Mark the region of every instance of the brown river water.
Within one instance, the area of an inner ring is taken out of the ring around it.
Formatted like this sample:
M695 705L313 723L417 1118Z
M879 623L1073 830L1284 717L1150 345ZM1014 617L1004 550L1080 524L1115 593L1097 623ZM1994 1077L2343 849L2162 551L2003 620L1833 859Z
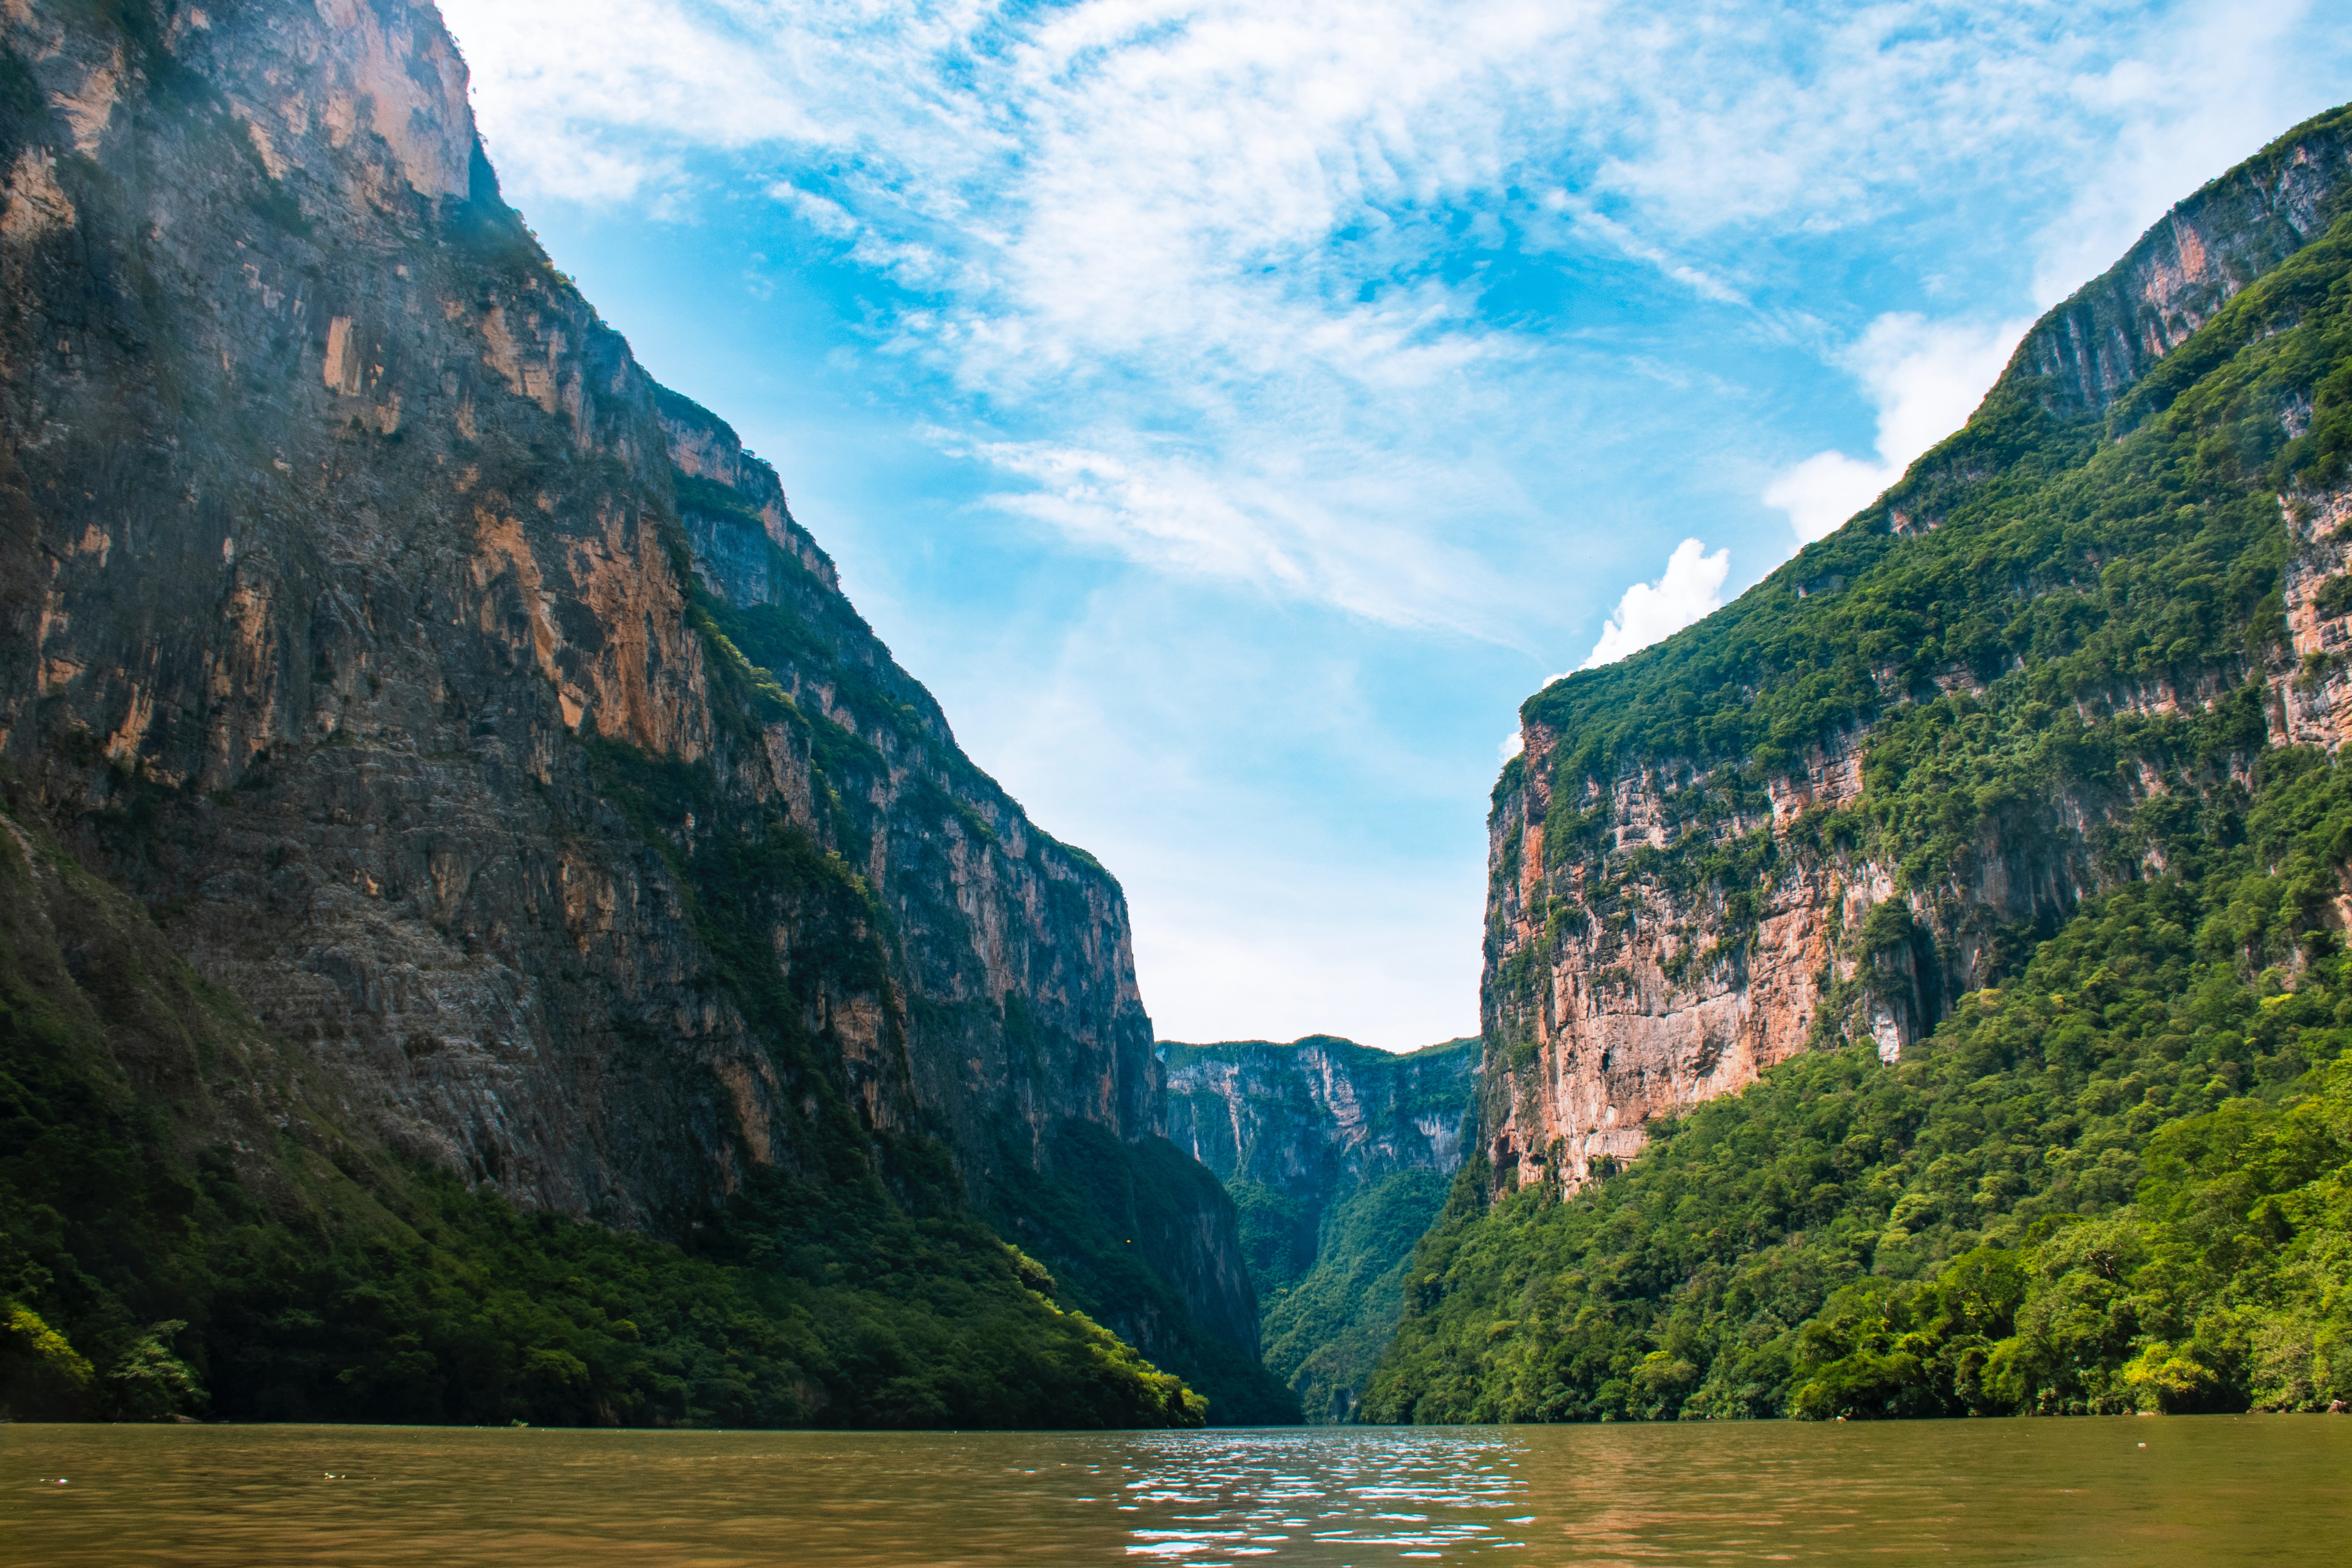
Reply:
M2213 1564L2352 1563L2352 1417L2252 1416L1800 1425L1255 1430L1176 1434L815 1434L278 1426L0 1426L0 1564L615 1564L707 1568L743 1564L892 1565L1226 1564L1888 1563Z

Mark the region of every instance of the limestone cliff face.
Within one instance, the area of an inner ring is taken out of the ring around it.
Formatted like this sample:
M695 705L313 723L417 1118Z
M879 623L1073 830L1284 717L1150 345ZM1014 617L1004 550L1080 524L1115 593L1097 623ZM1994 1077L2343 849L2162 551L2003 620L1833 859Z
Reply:
M2352 735L2352 595L2347 572L2352 572L2352 488L2286 498L2284 523L2294 542L2283 580L2283 596L2296 663L2292 675L2283 674L2272 682L2277 703L2274 729L2281 741L2336 750Z
M1243 1240L1262 1311L1265 1364L1297 1396L1308 1421L1346 1421L1360 1387L1394 1332L1413 1246L1442 1210L1452 1179L1475 1142L1478 1042L1467 1038L1395 1056L1336 1037L1318 1036L1285 1045L1261 1041L1166 1045L1170 1136L1240 1198Z
M1467 1040L1398 1056L1333 1037L1312 1036L1288 1044L1260 1041L1166 1045L1168 1130L1171 1140L1222 1179L1257 1183L1317 1206L1395 1170L1428 1170L1450 1176L1465 1157L1465 1110L1477 1065Z
M1870 1035L1887 1061L1928 1031L1958 994L1985 983L2007 932L2057 919L2096 880L2091 828L2105 803L2055 799L2048 819L1980 844L1964 883L1934 900L1898 894L1897 868L1862 853L1778 854L1804 812L1852 806L1862 798L1864 734L1808 756L1803 771L1769 779L1747 813L1709 826L1710 834L1759 847L1770 868L1748 871L1753 902L1737 907L1712 889L1691 897L1663 878L1603 879L1589 860L1548 868L1544 841L1553 781L1543 765L1559 741L1534 724L1527 731L1528 767L1519 788L1501 792L1490 824L1489 953L1483 994L1490 1049L1481 1112L1496 1170L1574 1184L1639 1152L1651 1116L1735 1090L1810 1045L1819 1026L1841 1021ZM1644 768L1576 804L1601 822L1612 851L1690 852L1675 841L1680 799L1702 794L1716 772L1670 762ZM1902 909L1906 923L1874 941L1864 926L1874 908Z
M1134 1146L1157 1136L1160 1087L1118 884L1087 856L1053 841L961 754L937 705L860 621L774 477L715 416L656 386L500 200L467 111L465 68L431 5L377 0L71 7L8 0L0 220L0 759L63 837L153 909L179 950L279 1033L335 1064L359 1125L530 1205L663 1232L768 1165L800 1170L813 1119L845 1105L882 1157L898 1135L942 1134L976 1194L1000 1190L1077 1123ZM1208 1205L1187 1242L1201 1321L1250 1320L1229 1209ZM793 874L729 881L754 844Z
M896 663L839 591L831 562L791 515L774 471L744 453L732 429L684 398L662 390L658 416L678 473L677 508L698 582L727 610L771 613L739 628L756 642L755 662L789 699L790 711L763 725L751 786L866 879L890 920L898 979L916 1003L898 1018L917 1100L944 1118L971 1172L988 1173L1003 1153L1037 1161L1056 1121L1076 1117L1134 1142L1160 1131L1161 1071L1135 978L1128 915L1118 883L1092 858L1035 829L1015 802L963 757L935 700Z
M1871 1037L1890 1060L2117 870L2102 854L2102 835L2163 784L2146 771L2000 805L1942 885L1921 889L1857 840L1820 841L1807 827L1859 803L1872 786L1873 747L1885 713L1939 693L1980 691L1987 674L1956 663L1907 689L1892 675L1901 649L1887 653L1874 702L1881 715L1797 753L1709 761L1643 755L1604 781L1559 768L1581 741L1547 722L1538 699L1522 719L1523 756L1506 768L1490 818L1490 881L1482 1019L1486 1047L1481 1131L1498 1177L1575 1184L1640 1150L1650 1117L1738 1089L1830 1031ZM2096 416L2242 289L2329 226L2352 194L2352 121L2339 111L2290 136L2176 207L2111 270L2042 319L2016 353L2004 385L2063 420ZM2291 543L2282 582L2295 663L2252 672L2267 682L2268 724L2274 738L2336 746L2352 730L2352 563L2339 536L2348 502L2338 493L2279 498ZM2159 673L2113 689L2084 710L2157 715L2212 709L2235 685ZM1878 526L1893 551L1943 526L1935 498L1983 479L1973 471L1937 474L1889 501ZM1843 576L1815 574L1801 557L1750 592L1791 600L1846 590ZM2309 408L2282 415L2289 437Z

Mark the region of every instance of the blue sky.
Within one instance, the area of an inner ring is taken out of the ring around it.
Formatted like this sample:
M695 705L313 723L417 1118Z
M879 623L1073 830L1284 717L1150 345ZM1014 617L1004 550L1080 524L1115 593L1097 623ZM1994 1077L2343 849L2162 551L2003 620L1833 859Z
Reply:
M1128 889L1145 999L1164 1037L1203 1039L1332 1032L1396 1049L1475 1031L1488 794L1520 701L1557 673L1629 652L1733 595L1856 508L1968 414L2030 319L2107 265L2171 203L2307 115L2352 97L2352 23L2317 4L1852 5L1087 0L1060 5L838 0L442 0L473 69L476 110L508 195L656 376L720 412L772 462L869 622L943 703L964 746L1052 832L1098 855Z

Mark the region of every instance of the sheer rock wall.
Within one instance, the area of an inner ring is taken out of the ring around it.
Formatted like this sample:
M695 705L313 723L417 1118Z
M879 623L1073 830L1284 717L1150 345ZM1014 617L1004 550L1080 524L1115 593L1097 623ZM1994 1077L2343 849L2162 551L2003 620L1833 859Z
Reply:
M1119 886L1092 858L1053 841L961 752L939 707L861 622L775 479L713 415L656 386L502 202L472 127L464 66L431 5L394 0L275 0L89 8L8 0L0 224L0 752L15 794L153 910L177 949L279 1033L337 1066L357 1124L525 1204L667 1233L765 1163L798 1170L818 1087L749 1024L697 923L685 863L721 836L780 817L842 869L831 889L763 889L761 939L795 996L823 1077L873 1136L939 1132L977 1191L1041 1157L1057 1126L1082 1121L1131 1144L1158 1135L1161 1089ZM629 758L710 779L716 817L651 829L621 808L608 780ZM1254 1321L1228 1208L1208 1209L1189 1243L1202 1321ZM741 674L710 614L766 614L791 653ZM756 679L782 695L750 718L719 689Z

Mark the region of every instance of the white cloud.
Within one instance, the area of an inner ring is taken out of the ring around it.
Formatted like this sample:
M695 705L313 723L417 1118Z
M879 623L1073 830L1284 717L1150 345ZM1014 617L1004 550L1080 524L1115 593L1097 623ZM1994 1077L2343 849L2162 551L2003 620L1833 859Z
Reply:
M1864 460L1833 450L1816 454L1777 475L1762 494L1766 504L1787 513L1801 542L1827 536L1893 484L1916 458L1962 426L2000 374L2031 321L2020 320L1988 325L1962 322L1933 322L1915 313L1900 312L1879 316L1858 342L1837 356L1837 362L1855 374L1877 410L1876 455Z
M1461 545L1382 518L1381 502L1424 492L1433 510L1444 504L1444 488L1462 476L1369 453L1345 484L1297 485L1298 447L1312 452L1320 433L1304 412L1252 439L1234 439L1210 458L1192 447L1100 431L1104 447L1056 442L940 443L952 454L977 459L1029 486L990 494L989 506L1053 530L1069 541L1164 570L1253 584L1267 592L1318 601L1372 621L1398 626L1437 626L1493 638L1493 608L1527 591Z
M2179 40L2209 35L2243 61L2305 6L2201 0L2161 13L2105 0L2054 10L2040 0L1771 5L1717 0L1663 11L1626 0L1368 0L1342 8L1247 0L1087 0L1048 8L964 0L446 0L476 72L486 134L520 197L639 201L754 162L819 239L926 298L879 327L884 347L940 371L963 395L1035 416L1058 444L1112 451L1133 428L1182 431L1194 451L1185 486L1113 481L1131 505L1068 495L1017 463L1005 471L1040 486L1014 512L1131 543L1160 570L1245 574L1265 590L1416 624L1460 625L1457 608L1496 584L1451 574L1468 555L1424 549L1414 574L1396 577L1400 531L1433 535L1511 501L1511 486L1435 482L1395 494L1365 527L1357 477L1370 467L1459 462L1462 431L1567 396L1537 345L1480 314L1478 284L1444 269L1466 231L1545 248L1604 246L1737 312L1751 295L1740 231L1828 232L1868 222L1940 183L1969 189L2013 172L2021 192L2074 169L2091 200L2147 222L2147 180L2109 197L2090 153L2117 142L2116 125L2163 128L2183 100L2208 129L2270 113L2263 90L2217 83ZM1810 538L1916 451L1909 418L1940 359L1906 358L1885 392L1877 455L1801 465L1773 493ZM1255 433L1301 425L1312 437L1277 460ZM2162 152L2141 161L2170 179L2181 157Z
M1505 737L1498 747L1498 760L1505 763L1524 752L1525 745L1523 731L1515 729Z
M815 193L802 189L785 180L771 185L767 194L789 207L806 223L819 233L836 239L852 239L858 235L862 226L840 204Z
M1660 579L1655 584L1637 583L1627 588L1591 653L1580 668L1590 668L1612 663L1677 631L1720 606L1730 562L1727 549L1707 555L1700 540L1685 539L1674 551Z

